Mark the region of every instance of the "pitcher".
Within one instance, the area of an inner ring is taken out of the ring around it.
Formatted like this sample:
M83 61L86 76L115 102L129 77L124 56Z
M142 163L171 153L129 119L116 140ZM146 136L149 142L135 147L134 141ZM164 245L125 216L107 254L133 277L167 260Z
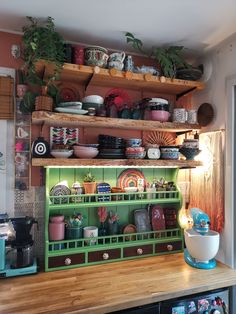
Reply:
M121 51L123 52L117 52L110 54L109 58L109 62L116 61L123 63L125 58L125 52Z

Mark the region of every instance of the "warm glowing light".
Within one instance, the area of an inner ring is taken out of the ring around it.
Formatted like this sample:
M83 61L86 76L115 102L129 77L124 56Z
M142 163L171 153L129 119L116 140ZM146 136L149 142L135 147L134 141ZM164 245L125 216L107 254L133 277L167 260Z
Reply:
M179 218L178 216L179 222L179 223L182 229L187 229L192 227L193 223L193 222L192 218L188 212L188 210L183 208L182 208L179 213Z

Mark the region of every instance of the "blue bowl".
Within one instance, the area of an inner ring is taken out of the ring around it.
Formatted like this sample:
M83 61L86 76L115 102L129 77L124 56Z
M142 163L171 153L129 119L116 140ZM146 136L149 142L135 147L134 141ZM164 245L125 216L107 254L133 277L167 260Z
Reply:
M127 147L138 147L142 145L142 139L138 138L130 138L132 139L128 139L126 142Z
M182 155L186 157L186 160L193 160L195 156L196 156L202 151L197 148L193 148L183 147L181 148L179 149L181 150L179 150Z

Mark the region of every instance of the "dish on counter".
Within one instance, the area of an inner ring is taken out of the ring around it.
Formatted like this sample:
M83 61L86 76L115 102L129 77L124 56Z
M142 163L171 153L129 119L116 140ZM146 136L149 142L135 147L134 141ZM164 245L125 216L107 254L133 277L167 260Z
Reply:
M124 226L123 230L123 234L129 234L136 233L137 231L137 230L136 226L132 224L127 224L129 225ZM129 240L134 241L135 239L135 235L131 235L133 236L129 236L125 237L126 242L127 241L131 241Z
M55 110L56 112L65 113L69 113L73 114L84 115L88 113L88 110L86 110L80 109L82 110L76 109L67 108L65 107L66 108L60 107L56 107Z

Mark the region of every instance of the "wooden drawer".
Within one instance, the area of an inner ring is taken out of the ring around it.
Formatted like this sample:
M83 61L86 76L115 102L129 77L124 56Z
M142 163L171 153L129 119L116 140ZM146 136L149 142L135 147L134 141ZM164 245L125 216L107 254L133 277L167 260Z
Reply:
M109 250L105 250L90 252L88 254L88 262L96 262L110 260L115 259L119 259L121 256L121 250L119 249L107 249Z
M167 252L181 250L182 248L182 241L169 241L171 242L159 243L155 244L155 251L156 253Z
M151 254L153 253L153 246L151 245L139 245L141 246L136 246L124 248L123 252L124 258L127 257L141 256Z
M48 268L62 267L76 265L85 263L85 255L84 253L81 253L77 254L69 254L61 256L51 257L49 257L48 262Z

